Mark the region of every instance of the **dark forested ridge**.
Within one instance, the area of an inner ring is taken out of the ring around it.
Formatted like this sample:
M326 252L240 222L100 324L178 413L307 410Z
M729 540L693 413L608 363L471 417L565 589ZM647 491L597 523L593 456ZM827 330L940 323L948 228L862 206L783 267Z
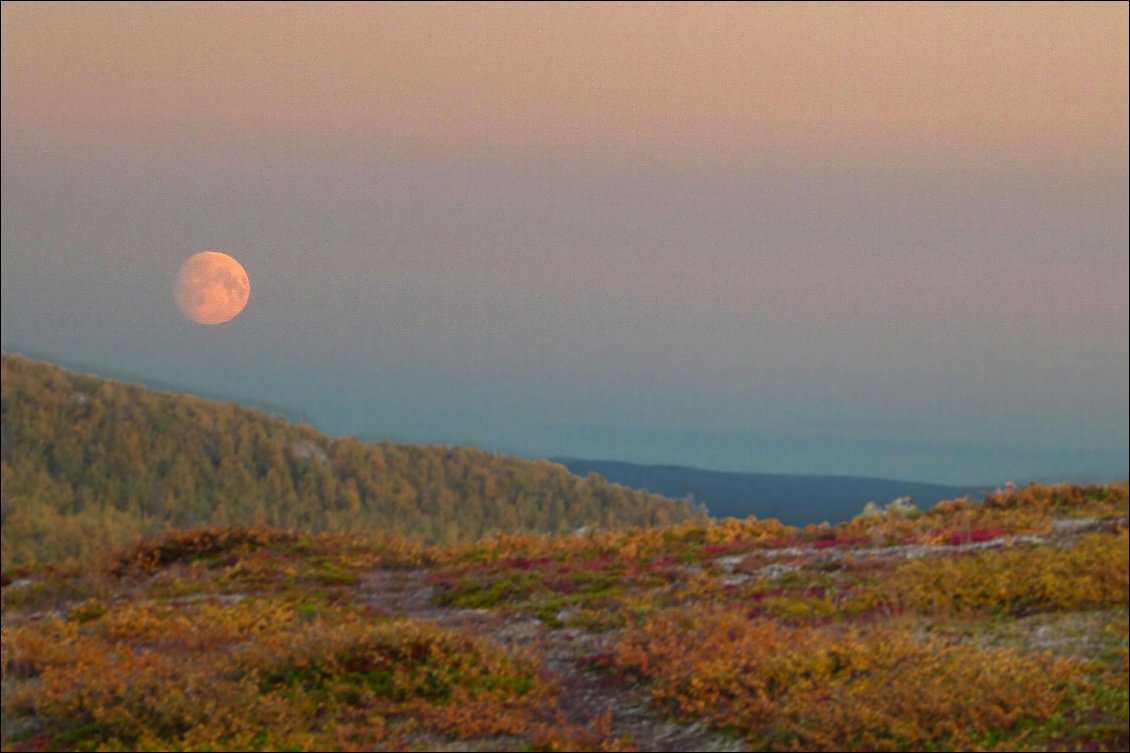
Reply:
M4 566L27 562L71 560L161 529L204 524L253 524L317 530L392 531L436 542L470 540L492 531L568 531L582 526L659 525L694 517L691 506L614 485L598 477L578 478L555 463L498 456L474 449L359 442L350 438L335 439L278 417L232 404L158 392L6 354L2 355L2 490L0 498Z
M773 518L791 526L825 521L836 524L857 515L867 502L887 503L899 497L909 496L923 509L940 501L967 496L978 498L990 489L865 477L724 472L669 465L641 465L625 462L561 458L555 460L579 475L596 473L613 482L677 499L692 497L696 502L704 504L712 516L745 518L752 514L762 519Z

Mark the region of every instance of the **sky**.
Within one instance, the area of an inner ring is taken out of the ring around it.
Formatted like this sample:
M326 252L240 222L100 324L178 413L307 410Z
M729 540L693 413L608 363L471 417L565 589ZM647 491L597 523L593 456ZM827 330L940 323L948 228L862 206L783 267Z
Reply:
M1125 4L302 4L5 4L2 8L0 347L64 364L282 410L334 435L473 446L532 457L571 456L749 471L866 475L952 483L1125 478L1130 450L1128 348L1128 14ZM177 269L191 254L212 248L233 255L248 271L252 292L245 312L227 324L203 327L180 315L171 292Z

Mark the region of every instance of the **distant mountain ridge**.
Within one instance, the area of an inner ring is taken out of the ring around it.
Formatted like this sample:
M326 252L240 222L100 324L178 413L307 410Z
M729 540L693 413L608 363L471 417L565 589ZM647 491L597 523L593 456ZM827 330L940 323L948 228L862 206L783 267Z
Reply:
M0 356L0 515L3 565L71 560L166 529L210 524L395 533L433 542L468 541L493 532L571 532L578 528L664 525L698 516L690 505L631 490L596 477L579 479L559 465L459 447L366 443L350 438L334 438L276 416L234 404L163 392L71 371L6 353Z
M615 483L676 499L692 497L695 502L703 504L711 516L745 518L752 514L762 519L775 518L788 525L801 525L823 522L836 523L849 519L860 512L868 501L884 504L903 496L910 496L921 509L943 500L964 497L981 498L989 487L967 487L867 477L779 474L713 471L674 465L645 465L616 461L554 458L578 476L595 473Z

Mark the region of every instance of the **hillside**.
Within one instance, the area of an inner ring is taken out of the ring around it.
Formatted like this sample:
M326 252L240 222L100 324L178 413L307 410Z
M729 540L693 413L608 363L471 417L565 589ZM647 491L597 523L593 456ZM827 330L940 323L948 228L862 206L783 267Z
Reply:
M882 505L900 497L910 496L920 508L927 508L943 500L966 496L981 497L986 489L866 477L725 472L670 465L641 465L626 462L554 458L580 477L595 473L615 483L677 499L692 497L696 502L704 504L711 516L745 518L753 514L760 518L773 518L792 526L824 521L835 523L850 519L870 500Z
M254 529L202 529L173 533L70 567L7 570L3 579L3 750L13 750L1010 750L1127 750L1128 737L1128 576L1127 485L1037 487L989 494L984 503L946 502L923 514L896 507L836 526L786 527L775 521L690 521L667 527L549 536L502 536L468 544L425 548L409 540Z
M170 528L207 524L400 533L433 542L472 540L492 531L572 531L583 526L659 525L687 519L695 514L690 506L607 483L598 477L579 479L560 466L459 448L368 443L330 437L263 412L198 398L161 393L4 354L0 382L0 455L3 564L67 560Z

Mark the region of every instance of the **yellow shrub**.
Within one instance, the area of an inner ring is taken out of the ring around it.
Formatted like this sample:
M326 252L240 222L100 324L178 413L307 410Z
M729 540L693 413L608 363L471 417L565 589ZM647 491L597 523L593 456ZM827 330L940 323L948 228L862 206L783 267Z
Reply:
M1064 695L1082 681L1083 672L1077 663L1003 650L988 650L934 640L918 640L907 630L892 628L787 627L769 620L751 620L738 611L714 609L695 612L671 611L659 613L624 636L615 649L612 663L618 670L651 679L655 702L687 721L705 718L715 726L740 731L753 746L766 749L857 750L953 749L980 750L1022 745L1027 730L1055 719L1065 705Z

